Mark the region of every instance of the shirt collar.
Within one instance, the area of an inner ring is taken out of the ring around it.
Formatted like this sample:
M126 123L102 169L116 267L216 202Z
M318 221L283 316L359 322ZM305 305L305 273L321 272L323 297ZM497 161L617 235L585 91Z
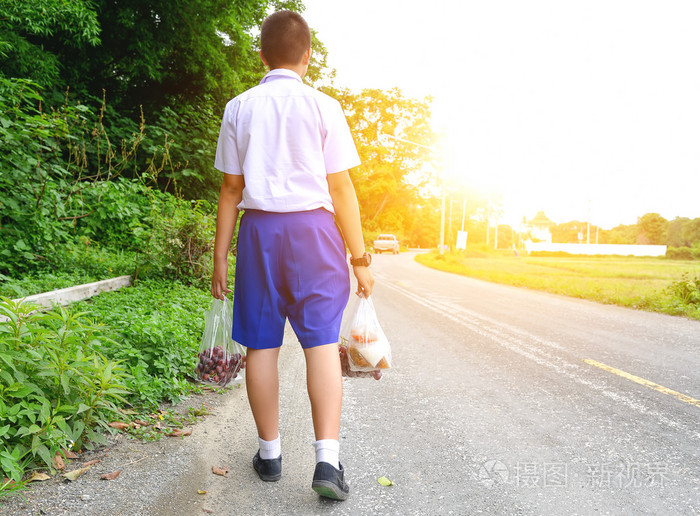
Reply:
M269 71L261 81L260 84L279 79L286 78L294 79L300 82L303 82L300 76L295 72L291 70L284 68L277 68Z

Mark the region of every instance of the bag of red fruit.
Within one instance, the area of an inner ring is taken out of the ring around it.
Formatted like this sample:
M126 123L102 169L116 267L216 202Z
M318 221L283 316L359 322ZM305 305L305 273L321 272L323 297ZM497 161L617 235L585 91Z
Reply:
M205 383L221 387L226 386L245 366L245 348L238 343L232 340L232 304L225 296L223 300L214 299L205 320L205 326L198 354L198 362L195 368L195 374L198 380Z
M354 304L350 308L342 325L339 349L344 376L373 376L377 379L381 378L383 370L391 368L391 351L389 342L380 325L371 299L360 295ZM369 374L352 374L354 373L371 373Z

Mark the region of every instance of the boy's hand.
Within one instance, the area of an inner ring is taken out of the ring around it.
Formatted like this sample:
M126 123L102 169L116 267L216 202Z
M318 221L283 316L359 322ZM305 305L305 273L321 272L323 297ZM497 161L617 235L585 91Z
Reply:
M215 264L212 279L212 285L211 290L212 296L223 301L225 294L232 292L227 287L227 281L228 263L222 263L220 264Z
M372 292L374 283L374 279L369 267L363 266L353 266L353 271L358 283L357 295L363 294L366 298L370 296Z

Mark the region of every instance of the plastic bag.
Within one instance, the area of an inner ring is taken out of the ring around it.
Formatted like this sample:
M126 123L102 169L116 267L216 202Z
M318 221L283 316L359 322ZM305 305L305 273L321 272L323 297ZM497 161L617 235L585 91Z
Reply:
M346 315L346 319L343 323L341 330L340 345L341 363L347 356L347 364L350 372L372 373L375 378L380 379L382 370L391 369L391 351L389 342L380 325L371 299L360 296ZM356 376L350 373L345 376Z
M194 371L197 378L201 382L222 387L227 385L245 366L246 349L238 343L232 340L232 303L224 296L224 300L214 299L205 319L205 326L198 354L198 362Z

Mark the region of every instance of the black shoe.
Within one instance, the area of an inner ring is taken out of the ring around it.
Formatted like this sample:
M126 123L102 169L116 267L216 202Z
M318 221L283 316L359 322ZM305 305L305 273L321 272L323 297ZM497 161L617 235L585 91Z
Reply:
M253 465L256 472L263 481L269 482L280 481L282 470L282 458L281 454L278 458L272 459L262 459L258 450L253 459Z
M317 462L315 470L312 485L312 489L321 496L328 498L339 500L344 500L348 498L350 489L348 484L344 480L344 470L342 464L339 464L340 469L337 469L327 462Z

